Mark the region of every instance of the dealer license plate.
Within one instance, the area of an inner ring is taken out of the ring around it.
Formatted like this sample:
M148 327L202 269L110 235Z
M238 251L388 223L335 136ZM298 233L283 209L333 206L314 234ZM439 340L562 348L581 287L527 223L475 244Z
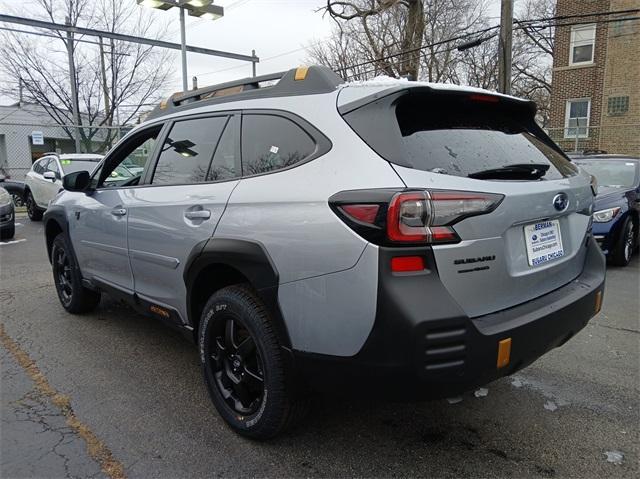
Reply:
M537 266L564 256L564 252L560 229L560 225L558 220L548 220L524 226L524 233L527 251L528 263L531 266Z

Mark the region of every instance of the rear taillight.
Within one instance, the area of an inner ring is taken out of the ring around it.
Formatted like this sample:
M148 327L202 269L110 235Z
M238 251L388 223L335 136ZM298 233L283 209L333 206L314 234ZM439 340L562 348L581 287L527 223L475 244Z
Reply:
M498 194L437 190L412 190L378 189L376 190L359 190L340 192L330 197L329 204L339 217L356 232L372 243L389 246L403 244L438 244L459 242L460 238L452 226L466 217L488 213L494 210L504 198Z
M454 243L460 240L452 225L466 217L487 213L494 210L504 196L495 194L449 191L422 191L400 192L393 196L389 205L387 215L387 234L390 241L400 243L427 243L431 244Z
M339 207L343 213L350 217L351 219L371 225L374 225L380 206L378 205L356 204L346 204Z

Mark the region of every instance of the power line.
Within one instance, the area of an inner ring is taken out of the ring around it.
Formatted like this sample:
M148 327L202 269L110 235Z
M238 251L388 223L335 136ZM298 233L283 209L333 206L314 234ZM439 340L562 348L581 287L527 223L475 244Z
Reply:
M296 52L307 49L307 47L299 47L299 48L285 52L261 59L261 64L267 61L282 57ZM245 67L247 65L238 65L229 67L213 71L202 73L196 76L200 77L207 75L215 74L223 72L237 69Z
M534 25L537 23L574 18L587 17L596 17L609 16L623 13L640 12L640 9L575 15L555 17L549 17L542 19L524 20L518 21L519 25L513 30L524 30L528 28L535 28L539 27L546 28L590 24L601 24L622 21L630 21L640 19L640 17L629 17L600 20L587 20L574 22L570 22L541 25ZM365 61L341 68L341 70L346 70L381 62L389 59L394 58L437 46L453 42L476 35L480 35L499 28L499 24L490 27L425 45L381 57L377 59ZM485 39L486 40L494 36L493 35ZM368 73L365 71L358 74Z
M17 33L35 34L41 37L46 37L58 39L63 39L60 37L55 35L43 33L41 32L37 32L26 30L17 29L8 27L0 27L0 31L1 30ZM74 42L91 44L96 45L100 45L100 43L88 40L80 39L75 39ZM131 54L106 51L105 53L123 56L129 56Z

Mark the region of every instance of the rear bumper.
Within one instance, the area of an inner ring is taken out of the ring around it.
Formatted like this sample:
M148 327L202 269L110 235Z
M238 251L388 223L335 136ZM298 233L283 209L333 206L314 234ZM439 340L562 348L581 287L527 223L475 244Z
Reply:
M448 397L473 389L516 371L530 364L546 352L561 345L583 328L596 313L601 302L605 279L605 258L591 236L584 245L587 251L583 272L575 280L556 290L526 303L499 312L476 318L467 318L442 286L435 270L424 274L394 274L388 271L391 255L398 256L398 250L380 249L380 269L377 316L373 329L361 352L349 358L294 352L296 367L301 377L315 389L336 393L359 393L403 399L418 399ZM511 353L508 365L497 368L498 342L511 337ZM411 248L406 251L406 255L425 254L429 264L434 264L427 249Z

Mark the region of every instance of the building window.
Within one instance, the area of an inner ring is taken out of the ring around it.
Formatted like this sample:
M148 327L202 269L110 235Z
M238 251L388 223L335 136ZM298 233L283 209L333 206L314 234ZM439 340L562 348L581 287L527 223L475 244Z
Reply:
M612 22L612 24L610 27L611 36L616 37L631 35L634 33L634 22L627 20L617 20Z
M584 138L588 137L588 133L590 110L591 103L590 99L578 99L576 100L569 100L566 105L565 126L565 138Z
M594 59L596 24L590 24L588 25L581 25L573 26L571 30L570 55L570 65L592 63Z
M616 116L617 115L623 115L628 112L629 108L629 96L618 96L616 97L608 97L608 115Z

